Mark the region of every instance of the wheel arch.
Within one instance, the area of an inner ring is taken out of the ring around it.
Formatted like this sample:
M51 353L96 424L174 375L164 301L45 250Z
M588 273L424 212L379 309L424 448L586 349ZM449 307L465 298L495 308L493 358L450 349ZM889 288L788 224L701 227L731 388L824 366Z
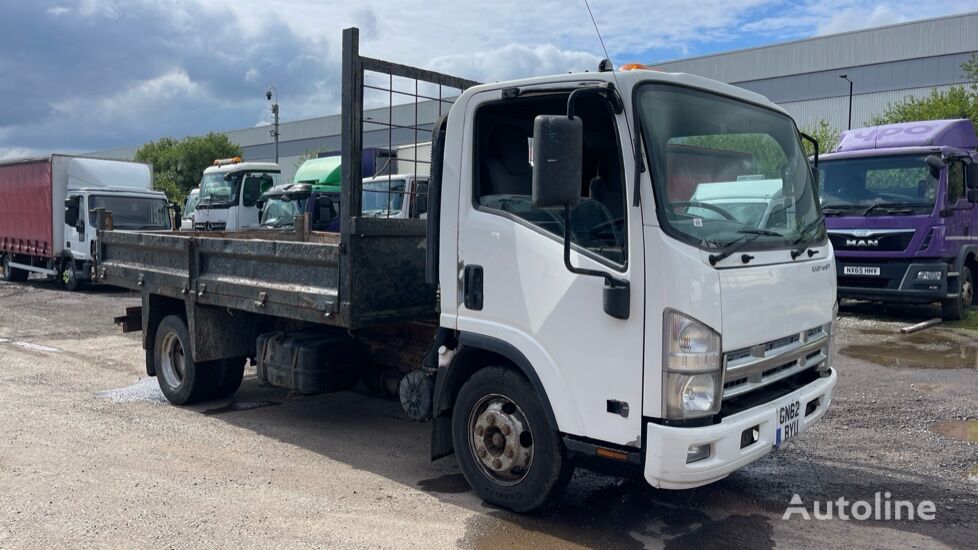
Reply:
M154 353L154 348L157 330L162 320L171 315L178 315L187 323L186 309L183 301L159 295L143 292L141 297L142 301L142 306L141 310L143 331L143 347L145 352L147 376L155 376Z
M450 364L446 367L438 368L435 385L433 403L432 460L452 454L454 450L451 439L451 412L459 391L464 383L474 374L484 368L491 366L507 366L520 373L527 379L540 399L546 413L549 427L556 432L560 432L552 404L542 381L530 362L522 352L510 343L490 336L466 332L461 332L457 334L458 344Z

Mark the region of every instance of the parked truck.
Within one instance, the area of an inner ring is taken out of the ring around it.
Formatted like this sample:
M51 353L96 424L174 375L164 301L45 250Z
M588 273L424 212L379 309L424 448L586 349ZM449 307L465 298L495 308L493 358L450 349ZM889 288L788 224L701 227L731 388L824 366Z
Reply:
M518 511L535 509L562 488L577 465L602 462L632 469L656 488L685 489L716 481L776 449L816 423L829 407L837 375L831 367L836 282L831 244L827 240L812 174L795 123L784 110L757 94L697 76L644 70L587 72L481 85L453 77L358 55L357 29L346 29L343 42L341 232L185 234L106 231L101 236L98 273L103 282L139 291L143 302L117 319L125 330L142 330L147 371L174 405L233 394L247 358L254 360L260 380L307 394L345 390L356 384L368 364L388 366L384 382L395 386L407 416L432 422L431 459L455 454L465 479L487 501ZM364 217L361 160L364 73L417 80L431 86L456 89L434 126L427 220ZM720 148L736 143L735 163L704 183L736 181L741 174L781 180L783 212L756 225L738 220L720 204L690 203L690 193L673 194L672 177L689 174L669 154L671 142ZM693 207L710 209L719 216L697 216Z
M260 227L260 215L258 203L262 194L278 184L281 171L278 164L266 162L244 162L238 157L215 160L213 165L205 169L199 186L200 192L193 219L194 229L198 231L234 231Z
M0 257L5 281L26 281L30 272L55 277L66 289L75 290L81 282L90 280L97 243L95 210L100 208L114 211L117 228L134 230L169 229L171 225L169 205L164 193L152 190L151 168L146 164L63 155L16 160L0 163Z
M879 301L913 303L940 303L945 319L962 319L975 301L974 279L978 272L978 141L972 121L961 119L912 122L864 128L844 132L838 148L820 158L821 200L837 261L838 291L839 297Z

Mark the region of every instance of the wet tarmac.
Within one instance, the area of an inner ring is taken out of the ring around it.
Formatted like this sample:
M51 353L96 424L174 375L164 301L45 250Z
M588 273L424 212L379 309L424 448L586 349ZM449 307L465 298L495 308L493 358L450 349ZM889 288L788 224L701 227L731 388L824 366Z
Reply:
M978 420L948 420L939 422L932 427L934 431L944 436L972 443L978 443Z
M470 490L452 457L430 462L430 426L407 419L396 402L351 391L307 398L260 385L251 368L235 398L187 407L167 407L154 378L146 378L139 336L121 334L111 321L126 306L139 304L138 298L118 293L69 294L33 284L23 288L0 283L0 416L0 547L92 547L377 548L732 548L975 548L978 518L978 445L969 441L972 424L961 420L978 418L978 374L966 333L940 326L915 335L899 335L898 328L935 316L934 308L917 308L902 316L894 308L875 315L871 306L844 306L840 321L839 380L830 410L818 425L769 455L708 486L684 491L656 490L641 480L578 470L565 493L537 513L518 515L487 505ZM897 499L936 502L935 521L809 521L782 517L794 494L811 510L814 501L869 499L884 490ZM46 348L15 346L17 340Z

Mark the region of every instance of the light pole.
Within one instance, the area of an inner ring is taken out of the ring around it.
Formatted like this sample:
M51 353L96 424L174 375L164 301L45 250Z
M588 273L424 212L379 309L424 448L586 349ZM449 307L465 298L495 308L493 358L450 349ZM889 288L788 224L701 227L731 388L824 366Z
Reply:
M273 128L270 132L270 136L274 138L275 150L275 162L278 163L279 159L279 109L277 91L277 89L273 86L266 91L266 98L268 101L272 101L271 107L271 111L273 115Z
M852 109L853 87L853 81L848 78L847 74L843 74L838 77L845 80L849 83L849 93L848 116L848 129L851 130L852 122Z

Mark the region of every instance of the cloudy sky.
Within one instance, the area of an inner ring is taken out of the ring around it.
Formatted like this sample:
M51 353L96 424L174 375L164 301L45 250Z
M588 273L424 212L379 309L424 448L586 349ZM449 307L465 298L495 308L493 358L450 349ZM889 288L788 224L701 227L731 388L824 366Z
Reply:
M361 30L361 52L368 55L485 81L593 68L603 56L582 0L342 0L0 0L0 158L55 152L82 152L139 144L165 135L174 137L255 126L269 119L264 93L269 84L279 89L282 117L286 121L338 112L341 28L357 25ZM635 61L652 62L978 9L978 1L726 0L591 0L591 5L614 63Z

